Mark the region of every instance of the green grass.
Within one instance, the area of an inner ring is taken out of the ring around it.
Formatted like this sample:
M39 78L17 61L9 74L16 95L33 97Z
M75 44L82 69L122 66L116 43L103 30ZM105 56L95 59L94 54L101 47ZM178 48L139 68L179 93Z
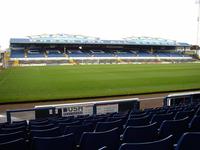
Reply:
M134 94L165 91L182 90L200 88L200 64L175 64L151 65L102 65L60 66L38 67L21 67L11 68L1 71L0 72L0 102L14 102L34 100L46 100L57 99L76 98L85 97L106 96L117 95Z

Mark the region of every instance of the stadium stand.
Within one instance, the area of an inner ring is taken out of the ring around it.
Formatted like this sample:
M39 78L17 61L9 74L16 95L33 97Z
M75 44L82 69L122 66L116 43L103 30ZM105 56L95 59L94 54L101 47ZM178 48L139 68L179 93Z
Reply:
M46 51L47 57L64 57L64 53L59 50L48 50Z
M11 58L24 58L25 56L25 51L23 49L20 49L16 50L12 50L11 53Z
M69 57L89 57L89 54L86 52L84 52L80 50L68 50L68 53L67 53Z
M95 57L112 57L115 56L111 53L105 52L107 51L99 50L90 50L90 56Z
M60 64L59 60L65 60L65 64L69 63L74 64L96 64L127 63L134 63L141 62L139 63L154 62L159 63L166 62L188 62L195 61L194 57L188 55L183 52L190 49L190 45L186 43L179 43L175 41L157 38L142 37L134 38L136 37L125 38L121 40L105 40L98 38L76 35L58 34L56 35L46 35L30 36L26 38L16 38L10 40L10 47L11 53L10 58L10 62L11 66L14 61L19 60L19 64L24 65L32 64L34 60L38 61L34 64L40 64L40 62L45 65L52 64Z
M116 112L103 114L67 116L63 117L59 116L52 116L45 118L34 119L27 121L20 121L9 123L2 123L0 126L0 148L3 150L13 150L17 149L16 146L21 146L23 150L37 150L48 149L53 150L59 147L62 150L66 146L69 150L82 149L80 150L92 149L96 150L101 149L118 150L130 150L134 149L143 150L149 149L184 150L197 150L200 146L200 130L199 126L200 122L199 115L200 103L191 103L189 104L182 104L175 106L166 106L155 108L140 110L132 110L124 112ZM134 119L134 124L127 123L132 119ZM182 111L184 115L180 117L174 117L179 115ZM174 110L178 110L173 113L171 112ZM193 113L184 113L187 111ZM193 118L190 121L189 117ZM140 120L145 120L144 123Z
M28 50L27 53L27 57L30 58L37 58L44 57L44 52L40 50Z

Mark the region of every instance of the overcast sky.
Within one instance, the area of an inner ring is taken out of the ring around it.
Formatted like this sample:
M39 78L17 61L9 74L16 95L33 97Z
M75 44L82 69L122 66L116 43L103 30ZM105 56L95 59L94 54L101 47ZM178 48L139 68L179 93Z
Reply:
M7 48L9 45L9 39L13 37L22 37L31 35L44 34L64 33L69 34L78 34L99 37L107 39L118 39L123 37L136 36L158 37L176 40L182 42L187 42L191 44L196 44L197 22L198 7L195 0L0 0L0 44L3 48Z

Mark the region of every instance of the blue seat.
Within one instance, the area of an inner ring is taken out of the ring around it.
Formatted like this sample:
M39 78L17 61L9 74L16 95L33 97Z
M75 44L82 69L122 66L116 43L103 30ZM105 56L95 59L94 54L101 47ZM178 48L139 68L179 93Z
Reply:
M103 122L98 122L96 125L95 132L100 132L109 130L113 129L117 127L119 128L120 132L122 132L123 128L123 120L115 120L117 121Z
M195 115L199 116L200 114L200 107L196 110Z
M144 142L148 142L153 141L158 139L158 132L157 123L154 123L149 125L143 126L128 126L125 130L123 134L122 141L124 143L133 143Z
M6 134L0 134L0 143L8 142L11 141L16 140L20 138L21 138L25 139L26 137L26 133L21 131L17 131L19 132L15 132Z
M60 118L52 120L55 121L53 122L57 124L62 123L70 123L75 121L77 121L73 119L75 118L70 118L66 117L68 118Z
M89 125L79 125L67 126L65 129L64 134L66 135L72 133L74 134L76 144L78 145L80 142L81 134L82 136L83 132L93 132L93 125L91 124L87 124Z
M18 131L26 132L27 127L25 126L20 126L18 127L5 127L0 129L0 134L7 134L15 132L20 132Z
M111 130L102 132L87 132L83 133L82 137L81 138L80 145L80 149L83 150L99 150L97 149L104 147L102 146L106 146L108 150L114 150L118 149L119 145L120 137L119 129L117 128Z
M69 135L64 135L56 137L34 137L32 143L32 150L74 150L76 146L75 144L74 135L72 134L67 134Z
M153 116L150 122L151 124L155 122L157 122L157 123L160 128L161 123L165 120L173 120L174 116L174 114L172 113L168 113L164 114L157 114L153 115Z
M176 146L175 150L199 150L200 148L200 132L186 132L188 133L184 133L179 140Z
M49 124L49 120L47 119L37 119L35 120L29 120L29 124L30 126L33 125L45 125Z
M197 116L195 115L189 124L189 130L193 132L200 132L200 116Z
M25 140L21 138L16 140L3 143L0 143L0 150L20 150L18 149L23 150L29 150L27 148L27 144Z
M83 124L92 124L95 129L97 123L100 122L102 122L106 120L106 118L102 117L104 118L98 118L92 119L84 120Z
M163 139L151 142L137 143L125 143L120 146L119 150L173 150L173 142L172 135L169 136Z
M5 125L5 128L12 128L10 127L14 128L23 126L27 126L27 122L25 120L23 121L15 121L11 123L13 124L9 124Z
M59 123L58 125L60 129L60 132L64 133L62 132L64 132L66 127L69 126L79 125L82 123L79 121L72 121L74 122L64 123Z
M44 124L46 125L32 125L30 126L30 130L44 130L53 128L56 126L53 124L46 124L48 125Z
M35 137L51 137L60 136L61 135L59 127L55 127L55 128L44 130L32 130L31 129L30 134L32 138Z
M64 53L62 51L58 50L50 50L46 51L47 56L50 57L64 57Z
M183 133L188 131L188 127L189 119L187 116L186 118L178 120L169 120L163 121L163 123L161 125L160 129L159 134L161 138L164 138L172 134L174 139L174 143L176 143Z
M190 121L193 117L195 112L193 111L180 111L178 112L177 112L174 118L175 120L182 119L186 117L189 117Z
M140 114L149 113L147 111L139 110L131 110L129 114L129 115L134 114Z
M122 120L122 124L124 125L125 124L127 120L127 116L123 116L119 117L108 117L106 121L111 121Z
M131 114L129 115L129 119L135 118L139 118L144 117L148 115L148 113L144 112L145 113L137 114Z
M148 125L150 121L150 119L151 119L149 115L139 118L128 119L126 123L126 126L141 126Z
M0 129L3 128L8 124L10 123L6 122L2 122L4 123L0 123Z

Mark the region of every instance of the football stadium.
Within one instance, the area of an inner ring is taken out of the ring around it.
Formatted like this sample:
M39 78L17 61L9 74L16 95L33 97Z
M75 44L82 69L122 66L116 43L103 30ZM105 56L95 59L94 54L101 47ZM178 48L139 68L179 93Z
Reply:
M187 149L193 145L199 145L200 127L200 121L199 117L200 113L200 69L199 56L195 53L191 53L192 45L188 44L160 38L140 37L135 37L123 38L120 40L105 40L98 38L78 35L60 34L29 36L25 38L11 38L9 51L1 54L0 103L5 116L1 116L2 120L0 126L0 147L3 150L14 150L16 146L24 150L34 149L35 150L54 149L58 147L63 150L67 149L72 150L78 149L91 150L105 149L114 150L129 150L164 149L168 150L177 149Z
M82 1L72 0L46 1L32 0L28 1L22 0L14 1L9 0L0 2L0 17L2 21L0 29L0 132L0 150L200 150L200 144L200 20L200 0L197 1L198 7L197 30L193 29L196 14L194 6L188 1L162 1L158 0L122 1L106 0L96 1L86 0Z

